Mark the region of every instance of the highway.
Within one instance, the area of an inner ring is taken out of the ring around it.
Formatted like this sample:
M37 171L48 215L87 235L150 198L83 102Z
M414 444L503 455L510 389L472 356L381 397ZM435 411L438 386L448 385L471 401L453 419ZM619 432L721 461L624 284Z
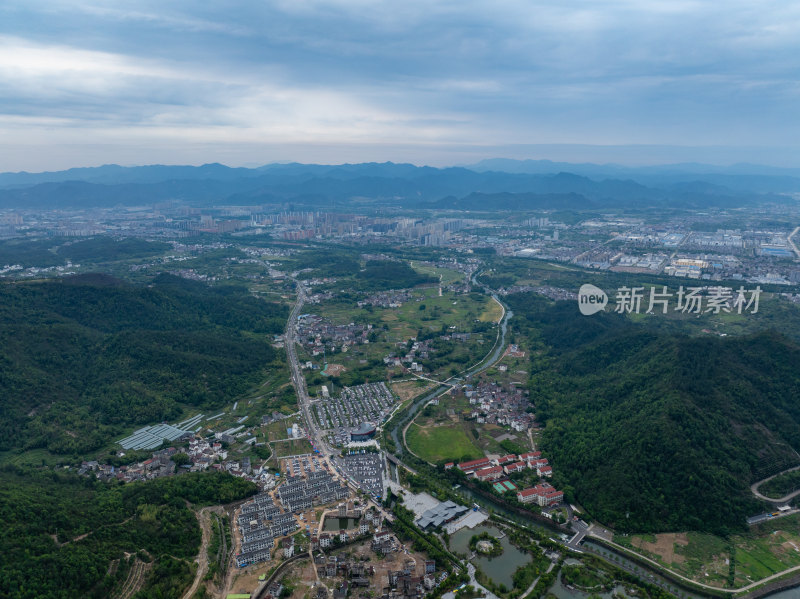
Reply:
M301 314L307 298L306 291L293 273L290 277L294 282L297 290L297 299L288 319L285 336L285 344L287 359L291 373L291 379L297 395L299 408L305 422L308 437L312 444L319 452L320 459L328 465L329 471L338 475L355 493L361 489L350 476L341 469L334 457L336 453L326 442L324 432L317 427L311 413L311 399L308 393L305 377L302 372L297 354L296 341L297 324L298 318ZM370 501L386 519L393 520L393 516L387 513L381 504L377 502L370 496Z
M336 454L326 443L323 432L316 426L310 410L311 401L297 355L296 344L297 320L301 313L306 301L306 291L293 273L291 277L295 283L297 291L297 299L287 322L285 341L287 360L290 367L292 383L296 391L299 407L305 421L309 438L320 453L320 457L328 464L331 472L335 472L354 491L358 490L357 485L339 466L333 458ZM505 342L507 321L514 314L506 310L501 321L495 347L480 362L465 371L462 375L479 373L492 365L501 357ZM575 535L562 545L573 551L579 551L585 536L601 536L583 521L574 523ZM447 381L453 381L457 377L452 377L416 403L409 412L412 417L418 408L433 397L442 393L448 388ZM399 454L405 445L397 438L398 430L403 428L399 422L392 432ZM370 503L376 506L385 519L394 519L380 504L370 497ZM672 572L676 577L703 587L707 586L687 579ZM624 555L624 549L611 542L609 544ZM496 298L490 289L480 285L486 293ZM395 454L394 461L398 464L407 467ZM657 573L664 567L653 562ZM475 278L478 273L473 273L473 283L478 284ZM758 585L755 583L743 589L745 590ZM795 570L800 570L798 565Z
M335 466L331 458L333 452L327 444L321 431L316 426L310 410L311 401L306 385L306 381L301 369L297 355L296 340L297 322L306 301L306 291L293 273L291 277L295 284L297 292L297 299L289 317L287 324L285 338L285 345L287 357L291 373L291 379L297 395L299 408L305 422L308 435L315 448L319 449L321 457L329 464L332 470Z

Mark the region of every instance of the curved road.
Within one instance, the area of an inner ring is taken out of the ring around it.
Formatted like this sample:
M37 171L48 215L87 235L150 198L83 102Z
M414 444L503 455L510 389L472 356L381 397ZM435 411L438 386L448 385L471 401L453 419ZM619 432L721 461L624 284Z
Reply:
M438 387L413 403L406 413L404 418L395 427L391 432L395 445L395 457L399 460L405 448L404 437L402 443L400 437L404 436L405 430L413 420L419 410L431 400L449 390L454 385L449 381L460 382L465 377L480 373L494 365L502 357L505 346L508 319L513 316L513 312L507 309L494 293L489 292L490 296L502 306L504 311L495 345L483 359L457 376L451 377L440 383Z
M771 498L763 495L757 490L761 485L777 477L790 472L800 470L800 466L796 466L778 473L751 485L751 490L756 497L765 501L776 504L785 503L797 496L800 495L800 489L797 490L781 498L777 499Z

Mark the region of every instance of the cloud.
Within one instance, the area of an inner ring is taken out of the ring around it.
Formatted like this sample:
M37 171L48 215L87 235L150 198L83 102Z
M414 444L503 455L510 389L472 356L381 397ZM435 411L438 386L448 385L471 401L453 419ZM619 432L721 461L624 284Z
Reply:
M798 86L796 79L800 50L800 7L783 2L634 1L630 0L553 2L512 0L490 2L349 0L200 3L137 1L121 4L84 0L33 3L9 0L0 7L0 135L6 138L36 129L66 143L71 135L105 144L186 139L186 144L258 145L260 139L294 148L304 144L361 144L366 157L374 147L418 147L467 145L481 147L537 143L729 145L796 145Z

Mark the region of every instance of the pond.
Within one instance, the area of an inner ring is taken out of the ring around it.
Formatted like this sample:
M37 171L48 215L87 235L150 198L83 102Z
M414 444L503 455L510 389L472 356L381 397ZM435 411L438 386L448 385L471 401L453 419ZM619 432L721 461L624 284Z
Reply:
M508 536L504 536L499 539L504 554L496 557L490 557L478 555L471 561L497 584L503 584L510 589L513 585L512 575L520 567L530 562L532 557L522 552L510 543ZM481 525L471 529L467 528L462 529L450 536L450 547L452 551L468 555L470 554L469 543L470 538L483 532L487 532L496 538L504 534L501 530L493 526Z
M325 517L323 524L323 531L335 531L352 529L358 526L358 519L352 518Z

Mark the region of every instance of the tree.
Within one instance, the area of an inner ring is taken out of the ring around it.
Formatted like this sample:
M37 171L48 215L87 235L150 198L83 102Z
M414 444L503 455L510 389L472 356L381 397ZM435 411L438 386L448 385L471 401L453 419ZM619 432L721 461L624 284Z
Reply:
M175 464L177 468L191 463L191 458L187 454L182 452L179 452L172 456L172 460Z

